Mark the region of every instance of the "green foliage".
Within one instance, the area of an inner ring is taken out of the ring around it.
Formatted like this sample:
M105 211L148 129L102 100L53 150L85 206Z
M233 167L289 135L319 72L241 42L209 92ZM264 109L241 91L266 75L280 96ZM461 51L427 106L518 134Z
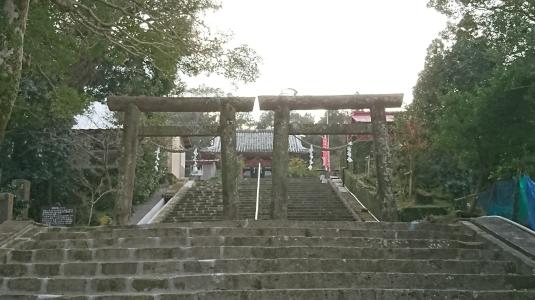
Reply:
M441 186L451 195L460 196L479 190L496 179L507 178L520 173L534 173L535 141L532 133L535 129L535 124L531 121L535 112L535 40L532 34L535 6L525 1L451 0L433 0L428 4L451 17L452 23L429 48L425 66L414 89L414 101L406 112L407 120L418 123L419 136L427 147L411 151L415 161L416 184L426 189ZM398 133L406 142L409 137L398 128ZM407 153L407 147L399 149Z
M256 124L256 129L272 129L274 120L274 111L264 111L260 116L259 120ZM290 112L290 123L295 124L314 124L315 120L313 115L309 113L303 113L305 114L294 112Z
M308 169L306 163L303 159L294 157L290 159L289 166L289 176L292 177L300 177L313 176L315 175L314 171Z
M134 187L134 203L141 203L149 199L152 193L159 187L161 179L166 175L167 171L165 163L167 158L161 153L158 162L156 158L156 146L152 144L144 144L140 146L141 153L138 155L136 169L136 174Z
M99 176L78 170L72 161L73 149L78 149L71 129L75 122L74 117L84 111L92 101L103 101L109 95L151 95L160 96L183 93L185 88L177 74L194 75L203 72L219 73L234 81L253 81L258 75L259 58L254 51L246 46L228 47L231 36L212 34L202 20L205 12L219 7L213 0L129 1L124 0L92 1L53 0L53 1L31 1L24 45L25 54L19 95L6 134L6 139L0 146L0 188L5 186L14 178L25 178L32 182L30 214L37 220L41 207L58 203L77 208L77 221L87 222L91 190L98 188ZM136 202L147 199L157 186L164 173L165 156L161 153L159 169L155 170L156 146L148 141L140 145L134 196ZM107 194L94 205L97 213L93 214L93 224L97 224L99 216L107 214L113 207L114 194ZM146 114L142 122L146 125L161 125L167 123L166 116L159 114ZM116 186L117 173L113 170L111 182ZM116 125L120 125L122 121L119 116ZM82 181L89 185L81 188ZM100 163L92 159L95 166ZM196 115L191 121L198 120Z
M265 111L261 113L259 120L256 125L256 128L259 129L273 129L274 113L273 111Z
M66 86L60 86L52 90L48 96L52 100L51 105L51 112L59 118L68 119L72 119L72 116L82 113L87 106L89 101L86 97L73 88Z
M372 156L373 152L373 141L354 141L352 147L352 157L353 161L350 166L350 169L356 174L366 173L368 165L368 157ZM370 170L372 174L376 170Z
M194 75L204 72L221 74L234 81L252 82L258 77L260 59L255 51L244 45L233 48L227 46L231 36L223 34L212 34L202 19L205 12L219 8L219 4L211 0L197 0L185 2L180 0L160 1L156 0L144 1L109 0L103 1L81 0L54 0L50 1L31 1L24 42L17 40L15 53L25 53L23 71L19 63L8 66L0 65L1 70L12 70L17 76L9 76L17 80L1 80L0 87L6 91L1 99L0 105L6 111L11 111L18 85L18 75L24 72L47 83L53 92L49 97L58 99L53 110L62 115L76 114L86 107L90 99L85 96L94 96L94 100L103 101L105 96L112 94L125 95L165 95L182 93L184 88L177 74ZM9 119L10 113L0 116L0 137L4 136L4 125ZM0 13L0 21L4 22L4 14Z

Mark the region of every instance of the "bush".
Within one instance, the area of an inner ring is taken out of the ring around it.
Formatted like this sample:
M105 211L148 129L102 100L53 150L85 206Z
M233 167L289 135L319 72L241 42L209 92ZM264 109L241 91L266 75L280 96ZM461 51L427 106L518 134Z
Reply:
M299 158L291 158L289 164L289 176L292 177L297 177L314 176L315 174L313 171L308 169L307 165L303 159Z

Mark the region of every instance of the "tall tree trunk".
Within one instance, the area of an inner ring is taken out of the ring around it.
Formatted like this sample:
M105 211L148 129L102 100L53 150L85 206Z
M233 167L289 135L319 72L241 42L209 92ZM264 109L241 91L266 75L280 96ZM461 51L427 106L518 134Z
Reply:
M1 30L0 35L0 144L3 142L7 125L19 90L23 57L23 51L24 37L30 0L0 0L0 26Z

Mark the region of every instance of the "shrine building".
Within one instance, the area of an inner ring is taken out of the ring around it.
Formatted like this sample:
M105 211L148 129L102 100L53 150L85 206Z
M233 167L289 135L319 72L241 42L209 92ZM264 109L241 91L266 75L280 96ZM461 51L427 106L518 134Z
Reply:
M260 162L262 167L269 175L271 171L273 151L273 129L260 129L258 130L237 130L236 135L236 149L240 159L244 164L242 168L244 176L251 176ZM203 169L203 174L206 171L213 175L212 169L219 160L221 149L221 141L220 137L215 137L211 146L200 149L200 158L199 162ZM288 151L291 157L295 157L307 159L309 150L303 146L300 140L295 135L288 135L289 143Z

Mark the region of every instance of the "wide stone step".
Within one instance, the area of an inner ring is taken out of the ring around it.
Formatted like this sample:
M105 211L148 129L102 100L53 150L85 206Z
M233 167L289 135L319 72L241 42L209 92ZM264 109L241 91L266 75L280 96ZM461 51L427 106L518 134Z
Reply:
M304 221L250 221L244 220L138 226L121 226L68 228L38 227L41 233L21 236L3 246L7 256L0 258L0 299L49 299L52 294L61 299L307 299L531 299L535 292L535 277L529 268L506 251L485 240L467 227L424 223L376 223Z
M155 293L141 295L132 293L111 293L106 295L100 294L70 296L58 295L57 299L50 295L48 299L85 300L196 300L233 300L237 299L258 300L287 299L328 300L338 300L342 299L365 300L373 299L390 300L478 300L482 299L489 300L502 300L506 299L525 300L531 300L535 298L535 291L506 291L502 290L486 291L449 289L451 290L435 289L426 290L422 289L357 289L297 289L249 290L226 290L195 292ZM31 300L44 299L37 295L29 295L11 294L9 295L0 295L0 300Z
M505 260L504 254L497 250L466 249L452 248L434 249L424 248L381 248L359 247L323 246L298 246L276 247L241 246L196 246L191 247L166 247L144 248L112 248L90 249L60 249L38 250L13 250L7 253L6 263L57 262L97 261L132 260L146 260L151 259L155 260L174 259L213 259L236 258L263 258L267 259L284 258L335 258L358 259L456 259L487 260Z
M346 215L351 215L347 212L342 210L336 209L331 209L320 207L313 209L309 209L305 208L297 211L293 211L289 210L288 212L288 216L293 215L299 216L302 215L320 215L324 214L335 215L345 216Z
M342 217L330 216L320 217L310 216L308 217L288 217L289 220L304 221L309 220L313 220L315 219L323 221L338 220L352 220L352 218L350 217Z
M205 228L201 227L197 228L155 227L142 230L138 229L127 229L83 231L49 232L45 232L41 233L36 236L38 240L88 239L92 238L96 239L138 237L162 237L207 236L211 235L222 236L292 236L319 237L323 236L338 237L380 237L388 239L452 239L466 241L473 241L473 235L465 234L454 231L450 232L444 231L399 230L361 229L310 228L276 228L272 227L260 228L231 228L223 227Z
M310 220L315 220L316 217L320 219L322 218L320 217L330 218L335 217L339 217L345 220L352 220L352 216L348 214L349 215L345 215L338 213L334 213L326 211L322 212L306 213L307 212L297 213L292 214L288 213L288 219L292 220L294 218L302 218L302 217L306 218L310 218L312 217L314 219L307 219Z
M291 220L301 221L312 220L319 220L323 221L336 220L353 220L353 218L349 216L345 217L342 217L334 215L332 216L289 216L288 219Z
M256 221L234 220L236 221L221 221L201 223L190 223L177 225L175 224L159 224L114 226L66 227L49 227L42 229L48 232L109 232L117 230L123 230L134 229L139 231L151 229L186 228L299 228L308 229L312 228L327 229L349 229L358 230L362 229L371 230L400 230L423 231L443 231L472 232L460 224L441 224L425 222L354 222L340 221L318 222L313 221L301 222L280 220Z
M289 188L288 192L289 204L289 220L323 220L327 221L338 220L353 220L353 217L328 184L319 184L319 178L288 178ZM166 222L181 222L202 221L222 219L222 197L221 184L214 182L199 181L195 187L186 194L184 198L166 218ZM240 210L239 218L253 218L256 204L257 181L253 179L244 179L240 181L238 189L240 202L239 206ZM271 180L261 180L260 195L261 203L266 203L266 216L261 217L268 220L272 189Z
M383 300L451 300L474 299L497 300L511 299L522 300L535 299L535 291L477 291L455 290L438 290L434 289L430 290L414 289L306 289L294 290L271 290L219 291L201 292L196 294L197 298L179 298L183 299L213 300L218 299L242 299L257 300L280 299L333 300L347 299L360 300L378 299ZM160 299L177 299L171 297L163 296Z
M312 272L302 273L289 273L206 274L157 277L153 275L149 276L117 277L66 277L44 278L38 277L2 278L4 288L0 289L0 293L23 292L54 294L71 294L102 293L131 291L139 293L143 292L227 290L237 289L246 290L292 289L349 288L423 289L452 289L475 290L514 290L535 289L535 276L519 275L444 274L389 273L367 272L354 273L350 272Z
M223 218L218 218L200 217L202 218L192 217L187 218L181 217L177 217L175 218L171 217L167 219L167 222L179 223L182 222L198 222L213 221L217 221L222 219Z
M193 237L169 237L165 238L155 237L129 238L85 239L48 240L40 241L26 241L18 245L18 249L22 250L45 249L77 249L100 248L123 247L131 247L146 248L164 246L342 246L388 248L465 248L476 249L483 248L484 244L480 242L468 242L455 240L439 239L395 239L373 238L349 237L325 237L273 236L197 236Z
M280 258L278 259L232 259L198 260L123 261L103 262L74 262L68 263L4 264L0 269L0 277L12 277L102 276L133 275L174 275L192 273L252 273L307 272L353 272L357 270L361 272L419 273L484 274L515 274L516 266L510 261L456 260L424 260L392 259L388 260L378 259L331 259L309 258Z

